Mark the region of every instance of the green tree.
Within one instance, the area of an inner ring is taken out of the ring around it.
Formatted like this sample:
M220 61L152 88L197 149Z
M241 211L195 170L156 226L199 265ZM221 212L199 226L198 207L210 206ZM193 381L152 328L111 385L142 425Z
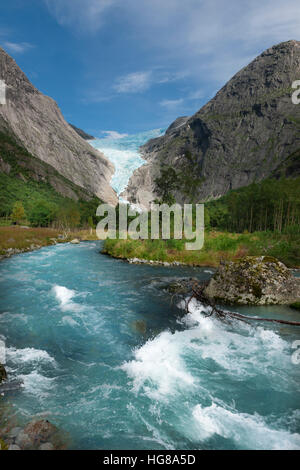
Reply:
M88 224L90 228L90 232L92 235L92 232L94 228L94 224L92 216L89 216L88 219Z
M57 213L56 217L57 223L60 228L64 230L74 229L80 225L80 221L81 219L79 210L77 209L75 205L71 204L70 204L63 207L61 207Z
M179 187L178 177L175 169L169 166L163 165L160 170L160 176L155 179L155 188L156 192L161 199L161 202L171 205L175 203L175 198L172 191L176 191Z
M29 220L32 226L37 227L47 227L53 222L58 207L54 204L45 200L41 199L42 200L35 201L32 205L29 211Z
M12 222L19 223L26 218L25 210L21 201L16 201L13 207L13 209L11 215Z

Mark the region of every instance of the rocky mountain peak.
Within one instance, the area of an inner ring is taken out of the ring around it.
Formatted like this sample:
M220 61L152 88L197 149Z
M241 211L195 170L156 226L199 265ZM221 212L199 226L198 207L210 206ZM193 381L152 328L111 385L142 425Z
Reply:
M176 186L182 186L183 190L177 189L173 194L178 202L189 201L201 201L222 196L230 189L235 189L266 178L289 157L300 149L300 107L292 103L293 82L300 79L300 42L292 39L269 48L236 74L206 105L179 126L174 122L164 136L150 141L142 147L143 154L148 163L134 173L124 194L129 200L146 205L157 196L155 180L159 177L161 167L173 167L181 176ZM185 173L185 181L180 181ZM191 187L190 194L186 189Z
M114 167L101 152L97 151L86 142L64 119L59 108L54 100L38 91L31 83L16 62L0 47L0 79L6 83L6 105L0 105L0 130L10 135L33 155L56 169L60 174L80 187L97 196L105 202L116 204L117 200L116 194L109 184L114 171Z

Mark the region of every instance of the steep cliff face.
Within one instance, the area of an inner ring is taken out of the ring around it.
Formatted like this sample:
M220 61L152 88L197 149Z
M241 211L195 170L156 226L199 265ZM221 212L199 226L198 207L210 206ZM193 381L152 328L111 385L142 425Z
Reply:
M157 186L153 183L163 168L173 167L178 173L178 182L174 186L173 194L178 201L202 201L224 195L228 190L238 188L263 179L273 174L289 157L300 149L300 105L292 104L292 83L300 78L300 41L288 41L268 49L238 73L218 92L216 96L194 115L188 119L181 118L171 125L163 137L149 141L142 149L146 164L134 173L123 196L134 202L146 204L156 197ZM189 194L188 187L192 188Z
M117 202L117 196L109 184L114 168L104 155L94 149L78 135L64 119L55 101L39 92L30 82L14 61L4 50L0 48L0 79L6 83L6 104L0 105L0 131L10 135L15 139L33 155L51 166L66 178L76 185L97 196L104 201L114 204Z

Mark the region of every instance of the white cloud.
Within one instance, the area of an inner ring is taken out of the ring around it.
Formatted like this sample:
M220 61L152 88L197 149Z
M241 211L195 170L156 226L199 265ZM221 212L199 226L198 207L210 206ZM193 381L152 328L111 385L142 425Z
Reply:
M55 17L59 24L78 27L83 31L88 33L97 31L102 26L106 12L113 5L119 1L117 0L44 0L51 14Z
M144 72L140 71L142 72L137 72L128 74L118 78L114 86L113 87L116 92L121 93L137 93L145 91L151 86L152 72Z
M172 109L176 108L184 103L184 99L182 97L181 99L169 100L164 100L159 103L160 105L161 106L165 108Z
M183 0L44 0L59 23L87 33L92 33L98 30L105 22L109 22L112 16L124 25L124 31L134 31L136 41L144 46L147 55L151 54L155 59L156 65L163 64L166 70L171 63L174 70L195 77L201 77L201 81L214 82L214 86L220 86L242 67L265 49L277 43L291 39L300 39L300 0ZM149 72L136 72L123 77L115 85L115 90L120 93L131 93L135 91L143 91L149 88L151 82L159 83L157 75L149 76ZM172 79L171 75L160 73L160 83L167 83Z
M30 49L34 47L32 44L25 42L17 43L6 41L4 43L4 49L8 51L9 52L19 54L23 53Z
M201 99L205 97L205 94L203 90L201 89L199 89L192 92L188 95L188 99L191 100L197 100Z
M165 84L177 81L183 79L188 75L184 72L173 72L162 70L162 67L154 67L152 71L142 71L130 73L126 75L117 78L112 88L118 93L139 93L148 90L151 86Z

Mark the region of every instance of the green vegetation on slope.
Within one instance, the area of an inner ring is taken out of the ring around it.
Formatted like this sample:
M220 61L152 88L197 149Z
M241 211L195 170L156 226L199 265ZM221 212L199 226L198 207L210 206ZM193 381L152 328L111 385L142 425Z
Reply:
M72 227L89 225L91 217L96 224L95 212L97 207L101 201L83 190L59 174L54 168L34 157L16 143L7 135L0 133L0 172L0 207L0 217L10 218L16 203L22 203L27 217L27 221L34 226L48 226L55 223L59 226L68 224ZM63 194L71 194L69 197Z
M283 178L279 180L273 179L268 179L258 183L254 183L246 187L231 191L221 198L206 204L206 209L209 215L211 227L220 230L226 230L232 232L242 232L246 230L250 232L259 231L277 231L280 233L291 233L300 234L300 177L291 179Z

